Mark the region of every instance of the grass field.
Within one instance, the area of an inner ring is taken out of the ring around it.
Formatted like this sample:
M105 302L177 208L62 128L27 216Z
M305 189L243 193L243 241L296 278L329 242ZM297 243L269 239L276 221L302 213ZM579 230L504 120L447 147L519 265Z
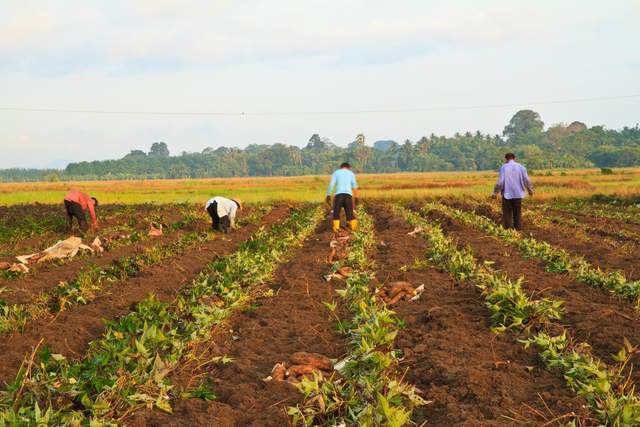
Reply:
M299 177L271 177L249 178L117 181L99 181L44 183L10 183L0 184L0 205L10 205L24 203L59 203L69 189L81 189L95 196L103 203L153 203L186 202L203 203L213 195L236 196L247 202L286 200L299 201L322 201L329 180L329 176L304 176ZM413 199L434 196L454 196L467 195L482 197L490 194L496 179L496 172L440 172L436 173L368 174L358 175L363 198ZM536 198L543 200L556 197L582 197L598 194L629 196L640 194L640 168L630 169L618 169L611 175L604 175L597 169L540 171L532 177L536 188Z

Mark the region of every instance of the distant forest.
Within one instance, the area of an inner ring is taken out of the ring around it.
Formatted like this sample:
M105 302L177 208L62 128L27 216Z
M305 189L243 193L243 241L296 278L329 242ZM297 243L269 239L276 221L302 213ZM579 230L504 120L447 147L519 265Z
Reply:
M121 159L72 163L63 170L44 169L0 169L0 181L38 181L126 179L187 178L257 176L288 176L329 173L344 161L349 161L358 172L376 173L438 171L464 171L493 170L499 167L505 152L511 151L530 169L598 167L627 167L640 165L640 129L638 125L617 130L606 129L602 126L587 127L584 123L576 121L570 124L557 124L546 129L538 113L530 110L522 110L517 112L506 126L501 136L479 133L457 133L451 137L431 135L414 142L376 141L372 146L366 144L364 136L359 134L347 147L341 147L315 133L303 148L281 144L265 145L251 144L244 149L224 147L206 148L200 153L187 153L171 156L166 142L154 142L149 152L133 150Z

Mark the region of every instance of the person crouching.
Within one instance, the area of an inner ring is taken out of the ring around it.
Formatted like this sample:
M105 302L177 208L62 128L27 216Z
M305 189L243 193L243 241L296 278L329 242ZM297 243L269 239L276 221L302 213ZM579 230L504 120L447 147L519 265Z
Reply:
M238 199L231 199L219 196L211 198L206 204L205 209L211 217L212 222L211 226L213 230L220 231L226 233L235 228L235 221L238 210L242 210L242 202Z
M64 197L64 204L67 215L68 222L67 227L67 232L72 232L73 218L76 217L81 233L84 234L89 227L87 223L85 211L88 211L91 219L91 230L96 231L98 228L98 223L96 213L96 209L98 205L98 201L95 197L91 197L87 194L79 191L71 191Z

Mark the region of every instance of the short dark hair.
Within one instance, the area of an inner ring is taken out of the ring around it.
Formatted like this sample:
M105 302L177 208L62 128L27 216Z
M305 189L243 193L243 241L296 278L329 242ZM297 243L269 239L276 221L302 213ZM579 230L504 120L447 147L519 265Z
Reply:
M90 198L94 201L94 206L96 207L98 206L98 202L97 198L93 197Z
M516 157L514 153L513 153L510 152L505 154L505 159L508 160L514 160Z
M347 162L343 162L340 166L340 168L351 168L351 165Z

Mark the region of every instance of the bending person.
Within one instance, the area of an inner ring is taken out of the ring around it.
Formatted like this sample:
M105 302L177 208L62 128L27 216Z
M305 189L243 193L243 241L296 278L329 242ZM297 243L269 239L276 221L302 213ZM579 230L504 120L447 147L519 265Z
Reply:
M88 209L91 219L91 230L97 230L98 226L95 208L98 206L98 201L95 197L91 197L87 194L79 191L71 191L64 197L64 203L68 219L68 231L71 232L73 224L73 220L74 216L78 220L79 227L82 233L86 232L88 227L85 213Z
M339 169L332 174L326 197L326 201L331 207L331 194L335 191L335 196L333 202L333 217L332 228L335 233L340 227L340 211L344 209L347 220L352 231L357 230L357 220L354 213L358 199L358 187L355 175L351 170L350 164L346 162L341 164Z
M211 226L213 230L220 231L226 233L235 228L235 221L238 210L242 210L242 202L238 199L229 199L221 196L217 196L210 199L205 205L205 209L210 215L212 222Z

